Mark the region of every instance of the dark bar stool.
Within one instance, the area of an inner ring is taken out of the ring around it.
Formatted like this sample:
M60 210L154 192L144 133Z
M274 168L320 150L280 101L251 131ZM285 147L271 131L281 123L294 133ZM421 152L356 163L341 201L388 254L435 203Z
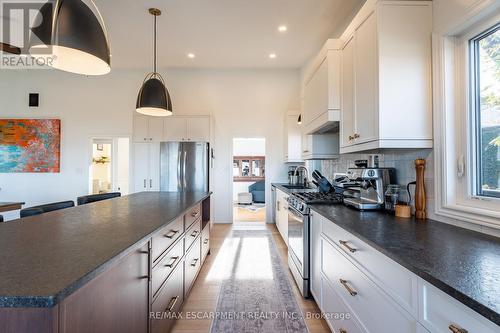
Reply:
M4 222L4 218L3 215L0 215L0 222Z
M109 193L97 194L91 195L81 196L77 198L77 201L78 205L82 205L86 204L103 200L105 200L121 196L121 192L111 192Z
M23 209L21 209L20 214L20 218L24 217L42 214L48 212L56 210L65 209L65 208L74 207L74 202L72 201L62 201L64 202L59 202L47 204L36 206L30 207Z

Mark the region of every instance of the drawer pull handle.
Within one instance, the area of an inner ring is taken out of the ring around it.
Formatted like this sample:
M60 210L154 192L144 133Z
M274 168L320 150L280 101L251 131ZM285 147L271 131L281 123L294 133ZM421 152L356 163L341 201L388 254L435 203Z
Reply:
M193 231L193 233L189 236L193 237L196 237L199 231L197 230Z
M339 243L347 249L352 253L356 252L357 250L357 249L350 247L347 243L347 241L339 240Z
M179 298L179 296L176 296L172 298L169 303L166 309L165 308L165 312L168 312L172 311L176 304Z
M199 211L195 212L194 211L191 215L191 216L196 218L199 214Z
M177 230L170 230L169 233L166 234L165 237L171 239L180 231Z
M165 267L167 267L172 268L176 262L179 258L179 256L175 256L177 257L172 257L170 262L166 264L165 263Z
M208 244L209 239L205 239L204 242L204 244Z
M354 290L348 285L346 280L341 279L339 280L343 287L348 291L350 295L354 297L355 296L357 295L357 292Z
M468 331L467 330L453 324L450 324L449 327L448 327L451 332L456 333L468 333Z
M196 266L197 263L199 259L197 258L196 260L195 258L191 264L191 266L194 266L192 267Z

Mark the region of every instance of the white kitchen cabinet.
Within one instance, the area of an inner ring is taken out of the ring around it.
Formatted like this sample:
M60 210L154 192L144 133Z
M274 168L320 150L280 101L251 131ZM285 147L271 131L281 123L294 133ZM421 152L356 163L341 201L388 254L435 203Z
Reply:
M287 211L288 204L287 200L288 194L276 188L276 225L279 232L286 245L288 246L288 209Z
M293 162L303 162L302 155L302 142L301 125L297 123L299 115L288 115L288 113L285 117L285 122L284 145L284 163Z
M164 118L164 132L163 141L197 141L210 142L210 117L206 116L173 116Z
M302 159L306 160L317 159L333 159L338 158L339 154L339 137L338 133L334 134L318 134L310 135L302 132Z
M151 143L133 143L133 180L134 178L133 187L133 192L150 191L159 191L160 187L160 144L155 142Z
M133 128L133 142L158 142L162 140L163 134L163 118L147 116L138 115L134 115Z
M348 153L383 148L432 148L431 60L432 3L428 1L372 1L365 4L341 37L343 41L341 72L342 80L342 99L340 133L340 153Z
M451 325L458 329L457 332L472 332L491 333L498 332L500 328L469 308L460 303L443 292L420 278L419 281L419 306L420 322L427 328L429 332L436 333L447 333L451 332Z
M304 68L303 99L303 113L302 118L304 126L304 132L307 134L315 134L329 130L332 126L337 128L340 117L340 111L341 103L340 96L341 87L340 74L341 40L329 39L325 44L318 55Z
M311 257L310 266L310 287L311 293L314 298L318 304L322 304L321 291L321 243L320 245L321 238L321 234L322 216L314 212L310 212L310 259Z

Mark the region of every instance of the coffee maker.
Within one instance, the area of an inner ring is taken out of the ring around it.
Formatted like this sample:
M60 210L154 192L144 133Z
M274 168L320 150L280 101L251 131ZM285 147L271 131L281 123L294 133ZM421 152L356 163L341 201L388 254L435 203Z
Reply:
M388 184L396 184L396 173L394 168L349 168L347 172L347 176L352 183L348 190L354 193L351 197L344 192L344 204L360 210L375 210L384 208L385 200L384 194Z

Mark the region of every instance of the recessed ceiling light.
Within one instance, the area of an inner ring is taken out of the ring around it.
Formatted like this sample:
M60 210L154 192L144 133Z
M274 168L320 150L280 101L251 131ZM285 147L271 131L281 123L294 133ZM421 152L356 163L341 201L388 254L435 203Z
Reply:
M274 53L270 53L272 54L269 54L269 58L274 59L278 56Z
M278 31L281 32L286 32L287 30L287 26L283 25L282 25L278 27Z
M192 59L196 57L194 53L188 53L187 56L188 58Z

